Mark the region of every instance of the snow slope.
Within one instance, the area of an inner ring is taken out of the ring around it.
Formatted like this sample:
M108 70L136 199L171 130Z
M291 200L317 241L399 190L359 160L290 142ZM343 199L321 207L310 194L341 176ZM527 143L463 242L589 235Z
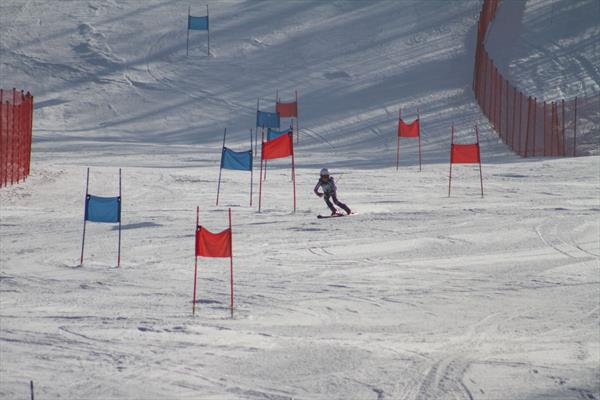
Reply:
M373 399L600 399L600 294L599 157L520 160L498 141L479 112L470 92L475 25L479 1L285 2L223 1L211 3L211 58L205 57L204 33L192 32L190 57L185 58L185 2L96 0L67 3L10 0L1 3L0 87L23 87L36 95L32 176L23 184L0 190L0 398L27 397L29 379L34 379L38 398ZM265 109L272 109L276 87L285 100L300 90L301 136L297 152L298 213L293 214L288 159L270 162L262 214L247 206L248 176L224 170L222 202L233 209L236 294L235 317L229 319L227 260L200 259L198 315L191 318L195 206L201 205L201 222L216 232L226 226L226 207L214 207L222 129L228 126L228 146L243 149L254 121L257 96ZM116 270L116 230L110 225L88 224L85 264L79 267L85 166L92 166L91 193L115 195L117 167L123 167L123 265ZM479 198L478 171L471 166L457 166L453 172L453 197L447 198L449 127L454 122L461 142L471 141L475 122L481 124L485 197ZM351 218L316 220L326 207L311 192L319 167L328 166L337 177L340 199L361 213ZM409 120L421 108L425 168L419 174L414 143L402 141L402 168L396 173L394 128L399 105ZM583 70L564 79L593 79L593 74ZM203 5L192 6L201 15Z

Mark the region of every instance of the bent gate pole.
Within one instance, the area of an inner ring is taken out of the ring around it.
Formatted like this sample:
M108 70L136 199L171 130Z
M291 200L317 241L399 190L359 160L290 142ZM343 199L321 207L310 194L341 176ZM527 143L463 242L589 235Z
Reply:
M89 179L89 172L90 170L88 166L87 170L86 183L86 187L84 201L84 221L83 226L82 243L81 256L80 261L80 265L83 265L84 251L85 240L86 226L87 201L88 197Z
M197 278L198 256L198 247L197 237L199 229L199 206L197 206L197 215L196 222L194 239L195 241L195 247L194 245L195 251L194 255L195 257L195 268L194 275L193 296L193 317L195 314L196 296L197 282Z
M187 25L187 35L186 52L186 56L189 56L189 21L191 10L191 6L189 6L188 9L188 21L186 21Z
M219 172L218 182L217 195L216 202L216 206L218 206L220 190L221 180L222 169L223 161L223 152L225 144L226 134L226 129L228 128L225 128L224 131L223 141L221 155L221 160Z
M263 155L264 135L264 131L262 132L261 143L261 161L260 165L259 186L259 206L258 210L259 214L261 212L262 196L262 186L263 160Z
M210 56L210 26L209 11L208 4L206 5L207 13L207 56L211 57Z

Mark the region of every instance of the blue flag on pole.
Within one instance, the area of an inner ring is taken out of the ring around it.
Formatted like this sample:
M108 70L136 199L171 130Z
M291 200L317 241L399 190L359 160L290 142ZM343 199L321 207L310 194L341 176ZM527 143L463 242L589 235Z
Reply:
M113 223L120 222L121 206L121 201L120 197L103 197L88 195L86 199L85 220L96 222L100 222Z
M268 128L267 135L267 140L269 141L274 139L282 135L290 133L290 131L292 130L288 129L281 131L273 130L272 128Z
M279 113L265 112L261 111L257 111L257 121L256 126L259 127L275 128L280 129L280 120Z
M226 147L224 147L222 152L221 167L225 169L248 171L252 171L252 162L253 158L252 154L252 150L239 152L236 152Z
M188 29L191 30L208 30L209 28L209 21L208 16L201 17L189 16L188 17Z

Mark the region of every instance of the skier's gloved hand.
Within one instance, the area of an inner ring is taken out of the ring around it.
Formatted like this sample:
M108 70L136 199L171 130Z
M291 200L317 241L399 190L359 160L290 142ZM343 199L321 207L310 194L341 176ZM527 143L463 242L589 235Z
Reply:
M316 194L320 197L323 197L325 195L322 193L318 193Z

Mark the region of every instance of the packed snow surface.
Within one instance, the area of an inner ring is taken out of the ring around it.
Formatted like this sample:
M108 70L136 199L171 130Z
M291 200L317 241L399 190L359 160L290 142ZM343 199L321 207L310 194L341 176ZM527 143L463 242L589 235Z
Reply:
M499 142L474 103L471 88L474 40L480 1L211 1L211 57L206 56L206 32L190 32L190 56L185 57L187 2L94 0L71 2L4 0L0 6L0 87L29 89L35 96L32 174L26 182L0 190L0 398L28 398L30 380L34 380L36 398L99 399L600 399L600 225L600 157L520 159ZM298 211L293 213L289 158L269 162L262 213L257 213L258 166L255 162L253 207L248 207L249 173L224 170L220 206L215 205L222 131L228 127L227 145L235 150L247 150L259 96L262 110L273 111L276 88L283 100L291 100L296 88L300 97L300 142L296 147ZM229 313L229 260L199 258L197 314L192 316L195 206L200 206L200 223L216 233L227 227L227 207L232 208L235 292L234 316ZM90 194L109 196L118 194L118 167L123 171L122 268L116 269L117 226L87 223L85 263L79 266L86 168L91 167ZM485 197L481 198L477 165L454 166L452 196L448 197L448 150L452 122L460 143L474 142L474 124L480 124ZM582 81L587 91L596 88L598 72L580 60L597 57L590 40L599 38L594 26L576 26L581 35L565 34L570 46L583 45L578 69L570 69L566 55L548 65L563 65L563 80ZM360 214L347 218L318 220L315 215L328 212L323 202L312 193L320 167L328 167L337 181L339 198ZM423 170L419 172L416 141L402 139L400 170L395 169L397 108L409 122L420 112L422 126ZM524 23L546 8L535 1L525 3ZM537 86L516 63L510 67L523 85ZM205 15L204 3L192 5L192 15ZM559 9L569 9L565 0L551 2ZM593 12L596 2L581 2Z

